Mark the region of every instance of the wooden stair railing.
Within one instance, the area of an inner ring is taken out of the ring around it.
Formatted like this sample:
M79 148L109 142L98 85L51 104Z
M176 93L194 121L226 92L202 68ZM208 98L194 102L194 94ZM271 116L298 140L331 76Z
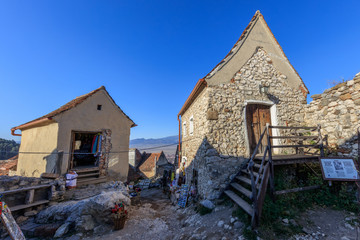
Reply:
M324 155L324 151L323 140L320 131L320 124L316 127L299 127L277 126L271 126L267 124L261 135L252 155L246 164L245 168L241 169L224 192L228 196L248 214L251 216L251 224L254 229L259 224L268 184L270 179L270 194L273 199L275 191L274 186L274 166L272 152L272 148L295 148L298 155L299 148L305 148L312 147L319 148L322 156ZM308 132L308 130L315 131L317 130L318 136L308 136L304 135L296 136L270 136L270 129L277 129L293 131L297 133L302 132ZM300 141L305 140L318 140L316 145L309 144L283 145L272 145L272 139L280 139L293 140L300 139ZM261 161L256 155L263 139L266 134L267 141L267 147L266 145Z

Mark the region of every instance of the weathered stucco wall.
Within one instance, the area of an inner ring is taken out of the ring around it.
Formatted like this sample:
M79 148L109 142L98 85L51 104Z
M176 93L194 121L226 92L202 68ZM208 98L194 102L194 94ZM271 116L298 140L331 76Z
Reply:
M58 148L66 152L71 152L71 135L72 131L96 131L101 132L105 129L111 129L111 151L116 153L109 153L108 166L108 174L110 177L126 181L128 170L128 154L129 146L130 128L132 123L124 114L119 111L106 94L104 90L102 90L91 96L85 101L77 106L73 109L65 112L55 117L55 119L59 124L59 129ZM62 173L66 173L69 163L70 155L64 155L62 163ZM97 110L97 105L102 105L101 110Z
M338 154L348 156L357 157L357 152L358 148L357 141L357 130L360 126L360 74L358 74L354 79L337 85L331 88L326 90L321 94L312 95L313 100L306 108L305 120L307 125L313 125L320 124L322 128L322 135L328 135L328 139L329 147L337 150Z
M58 158L57 150L58 124L56 123L50 123L50 124L33 128L27 129L22 130L22 136L21 143L19 151L20 152L18 162L17 171L16 175L24 176L29 177L39 177L42 173L47 172L52 172L56 166ZM28 153L29 152L35 152L42 153L44 154ZM28 152L26 153L20 153L22 152Z
M203 91L182 116L182 123L186 121L187 134L183 136L182 151L182 156L187 158L186 170L188 185L192 179L192 169L196 169L198 173L198 191L201 197L211 199L217 198L238 171L245 159L249 157L249 150L245 112L247 105L256 103L270 106L272 125L303 125L304 117L304 107L306 103L306 96L299 86L295 87L289 85L288 76L282 73L274 66L271 58L262 48L258 48L243 66L239 66L237 72L229 78L227 82L209 86ZM195 127L193 136L189 136L189 119L193 115ZM269 94L262 94L259 90L259 84L269 84Z

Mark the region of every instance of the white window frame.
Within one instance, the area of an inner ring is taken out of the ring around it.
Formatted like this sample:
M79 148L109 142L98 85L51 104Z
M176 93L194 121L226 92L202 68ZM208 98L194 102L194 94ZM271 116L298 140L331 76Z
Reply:
M182 130L183 134L184 138L186 135L186 121L184 121L183 124L183 130L182 128L183 132Z
M194 133L194 119L192 115L189 120L189 133L192 137Z

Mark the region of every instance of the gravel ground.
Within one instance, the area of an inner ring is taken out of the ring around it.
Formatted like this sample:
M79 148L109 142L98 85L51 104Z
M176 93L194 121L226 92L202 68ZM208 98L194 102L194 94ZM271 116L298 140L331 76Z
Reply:
M240 239L242 223L231 217L233 208L222 206L216 207L212 213L201 216L193 210L195 208L191 207L184 209L172 205L169 199L158 189L151 189L142 191L140 206L132 206L129 210L129 217L123 229L118 231L114 231L105 235L92 237L87 239L109 240L120 239L142 239L163 240L172 239L176 240L199 239Z

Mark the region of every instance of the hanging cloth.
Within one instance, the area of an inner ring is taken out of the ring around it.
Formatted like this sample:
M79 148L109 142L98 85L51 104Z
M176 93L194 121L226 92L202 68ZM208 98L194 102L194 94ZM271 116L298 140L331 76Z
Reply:
M99 138L98 134L95 138L95 139L92 149L92 153L95 154L97 150L98 138Z
M96 138L96 136L93 137L91 148L90 151L92 152Z

